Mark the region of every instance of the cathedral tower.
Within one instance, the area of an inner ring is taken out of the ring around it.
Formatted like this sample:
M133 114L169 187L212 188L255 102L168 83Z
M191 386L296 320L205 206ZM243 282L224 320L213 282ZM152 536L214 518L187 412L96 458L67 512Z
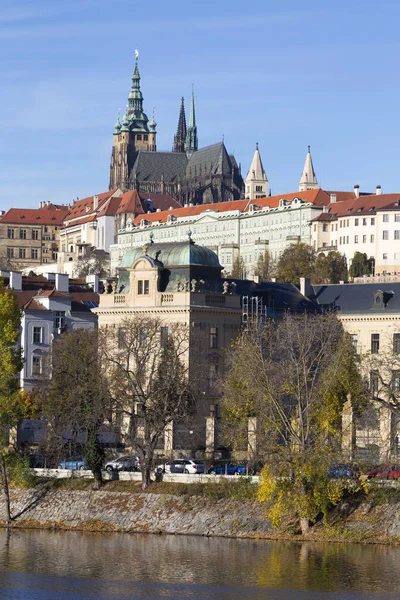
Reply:
M257 143L250 168L245 181L245 199L252 199L264 197L268 196L268 180L265 172L263 166Z
M177 129L177 132L174 138L173 152L185 152L185 147L187 131L186 122L184 102L184 98L182 97Z
M132 83L131 90L128 97L128 104L121 123L119 116L114 128L114 136L110 168L110 190L119 187L122 191L126 191L134 187L134 182L130 181L131 171L138 152L141 151L156 151L156 134L154 117L149 124L147 115L143 112L143 97L140 87L140 76L138 66L138 53L136 50L135 55L135 65L132 77Z
M192 88L192 93L190 113L189 122L187 130L186 141L186 146L185 148L188 159L196 151L198 150L198 145L197 130L195 114L194 92Z
M308 150L304 166L303 171L299 184L299 191L304 191L316 189L318 188L318 184L314 169L310 150L310 146L308 146Z

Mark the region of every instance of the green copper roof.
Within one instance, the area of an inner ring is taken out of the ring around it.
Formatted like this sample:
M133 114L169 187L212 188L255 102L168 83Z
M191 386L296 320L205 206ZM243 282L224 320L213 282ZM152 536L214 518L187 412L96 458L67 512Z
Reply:
M147 245L147 255L153 259L162 262L165 268L188 266L199 266L221 268L218 257L215 252L206 247L197 245L192 241L178 243L152 244ZM134 262L139 258L145 254L143 247L128 250L123 257L120 264L120 268L131 268Z

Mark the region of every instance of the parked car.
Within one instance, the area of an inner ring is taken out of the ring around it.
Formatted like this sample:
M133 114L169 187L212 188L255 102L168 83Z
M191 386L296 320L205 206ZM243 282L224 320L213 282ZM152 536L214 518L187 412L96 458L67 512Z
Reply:
M330 467L328 475L329 478L339 479L344 478L351 478L358 477L359 473L359 469L356 465L348 464L335 464Z
M57 466L58 469L81 470L88 470L89 468L85 463L83 457L71 457L69 458L59 462Z
M205 464L198 460L192 459L176 459L159 465L156 470L157 472L172 473L193 474L202 473L206 473L206 468Z
M108 461L105 465L105 470L110 471L140 471L140 460L138 457L130 456L123 456L111 461Z
M209 474L222 475L246 475L246 465L236 465L232 463L219 463L219 464L211 466L208 471Z
M393 466L388 467L383 465L382 467L378 467L372 471L367 474L367 479L379 478L380 479L395 480L400 479L400 468Z

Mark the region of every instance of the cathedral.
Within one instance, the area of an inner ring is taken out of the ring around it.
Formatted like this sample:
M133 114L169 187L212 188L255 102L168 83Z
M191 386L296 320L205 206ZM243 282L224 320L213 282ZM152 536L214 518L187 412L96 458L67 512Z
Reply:
M240 199L244 192L244 184L239 167L233 155L229 155L223 142L199 149L196 123L194 94L192 90L189 120L187 124L183 97L181 103L177 129L171 152L157 151L156 136L156 124L153 116L150 122L143 110L143 96L141 92L137 55L135 64L126 112L121 121L119 115L114 128L113 144L110 167L110 189L120 188L123 192L136 189L138 193L148 193L169 194L182 204L203 204L223 202Z

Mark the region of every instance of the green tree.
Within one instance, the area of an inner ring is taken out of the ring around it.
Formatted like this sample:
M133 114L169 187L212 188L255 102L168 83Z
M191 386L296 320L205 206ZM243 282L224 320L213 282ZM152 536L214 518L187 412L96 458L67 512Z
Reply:
M336 251L332 251L325 255L322 253L318 255L314 265L314 268L312 278L313 283L318 284L329 283L334 284L347 280L347 265L345 256Z
M10 451L9 436L10 430L16 427L19 422L25 415L25 401L26 395L20 393L18 379L18 375L22 367L21 353L17 346L21 315L15 295L5 289L4 282L0 278L0 468L6 511L6 520L8 524L11 519L6 458Z
M314 522L321 511L326 514L328 506L339 501L344 491L343 482L328 478L329 466L338 459L340 451L341 413L344 402L350 397L355 405L364 397L363 382L358 372L351 341L334 314L286 316L277 324L270 321L262 327L244 332L233 350L232 367L226 380L223 405L225 416L230 423L231 442L234 446L242 442L249 417L257 417L260 444L268 462L262 472L258 499L270 503L269 515L277 527L285 516L298 519L304 534L308 531L310 522Z
M278 262L276 275L279 280L284 282L297 283L301 277L311 277L313 273L315 261L315 253L311 246L300 242L299 242L286 248L280 257Z
M258 258L256 267L254 273L254 275L259 277L261 281L268 281L271 279L273 272L273 265L272 261L271 256L268 250L265 250L264 254L261 254Z
M75 453L77 448L86 440L84 452L86 461L93 473L96 489L102 485L101 467L104 457L102 448L97 437L99 429L103 424L110 412L111 403L98 354L98 340L97 331L80 329L63 334L53 346L51 357L51 372L43 396L42 412L49 424L47 438L44 444L61 457L66 451Z
M371 274L373 265L372 264L372 260L368 258L366 253L355 252L349 270L349 275L351 278L360 277Z

